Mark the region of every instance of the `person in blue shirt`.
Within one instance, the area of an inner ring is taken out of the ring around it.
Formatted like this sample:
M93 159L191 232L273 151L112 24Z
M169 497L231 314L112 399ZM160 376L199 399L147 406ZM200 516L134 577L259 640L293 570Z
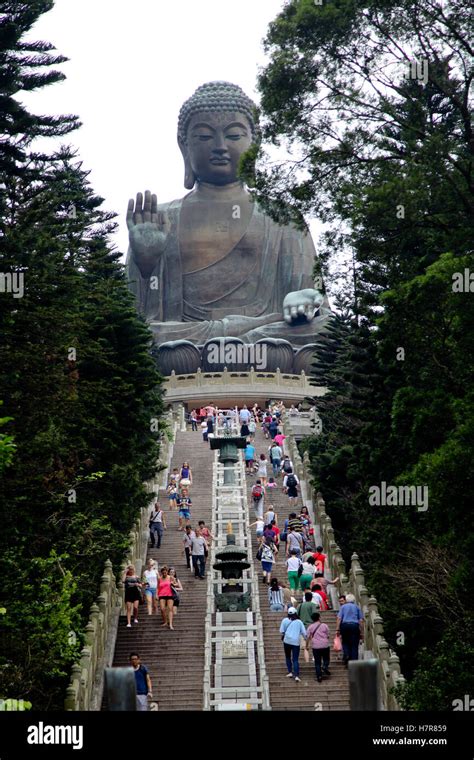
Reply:
M152 698L152 685L147 666L141 664L140 657L137 653L130 653L130 662L134 672L136 684L136 693L137 711L148 711L148 698Z
M284 647L287 668L288 672L287 677L294 677L295 682L300 682L299 673L299 666L300 644L301 637L307 638L306 628L300 619L298 618L297 611L294 607L288 607L288 617L282 620L280 628L280 632Z
M245 449L245 457L246 469L251 472L253 472L253 468L255 457L255 447L252 443L248 442Z
M341 607L338 614L337 619L336 635L340 635L342 639L343 658L346 668L349 660L358 660L358 655L359 641L362 641L364 636L364 617L361 609L355 602L355 596L351 594L346 594L346 601Z

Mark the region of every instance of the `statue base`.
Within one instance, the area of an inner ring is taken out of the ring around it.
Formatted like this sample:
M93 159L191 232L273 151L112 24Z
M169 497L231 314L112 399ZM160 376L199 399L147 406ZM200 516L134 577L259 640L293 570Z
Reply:
M165 403L175 403L182 402L191 406L199 406L212 400L223 408L258 402L262 407L268 400L281 400L286 404L298 404L306 399L324 395L327 389L323 386L312 385L303 370L299 375L282 373L278 370L274 372L261 372L251 369L245 372L230 372L225 369L221 372L203 372L199 369L195 373L178 375L173 372L170 377L165 378L164 387L166 392Z

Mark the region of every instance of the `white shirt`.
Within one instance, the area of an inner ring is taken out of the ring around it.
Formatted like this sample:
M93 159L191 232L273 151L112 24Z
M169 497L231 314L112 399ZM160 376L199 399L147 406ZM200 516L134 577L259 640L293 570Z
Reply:
M266 525L271 524L272 521L275 520L275 512L271 510L270 510L265 513L265 523L268 524Z
M296 556L292 556L287 559L286 562L288 572L293 571L297 571L299 567L300 563L300 559Z
M144 575L145 578L150 588L157 588L158 582L158 574L156 570L145 570Z

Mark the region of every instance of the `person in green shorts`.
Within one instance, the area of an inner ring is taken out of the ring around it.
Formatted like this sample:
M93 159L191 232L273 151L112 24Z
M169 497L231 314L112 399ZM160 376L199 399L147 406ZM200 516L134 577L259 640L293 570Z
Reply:
M315 574L315 559L311 556L306 559L308 560L303 560L303 566L302 573L300 577L300 586L302 591L309 590Z
M300 587L300 580L298 572L301 564L302 564L300 559L297 555L297 549L292 549L289 557L286 561L289 585L290 585L290 589L297 591Z

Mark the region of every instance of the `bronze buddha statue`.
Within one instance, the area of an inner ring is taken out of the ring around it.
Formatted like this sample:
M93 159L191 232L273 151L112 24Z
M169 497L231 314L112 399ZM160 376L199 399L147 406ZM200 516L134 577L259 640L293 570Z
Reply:
M284 339L296 348L311 343L326 324L330 311L327 298L314 288L312 274L316 253L310 234L291 225L279 225L261 210L237 175L240 158L256 139L255 105L238 86L225 82L211 82L201 86L181 108L178 127L178 141L184 160L186 188L191 191L183 198L162 204L148 191L129 201L127 216L130 244L127 260L128 279L139 309L145 316L158 344L184 339L198 346L211 339L233 337L250 344L267 337Z

